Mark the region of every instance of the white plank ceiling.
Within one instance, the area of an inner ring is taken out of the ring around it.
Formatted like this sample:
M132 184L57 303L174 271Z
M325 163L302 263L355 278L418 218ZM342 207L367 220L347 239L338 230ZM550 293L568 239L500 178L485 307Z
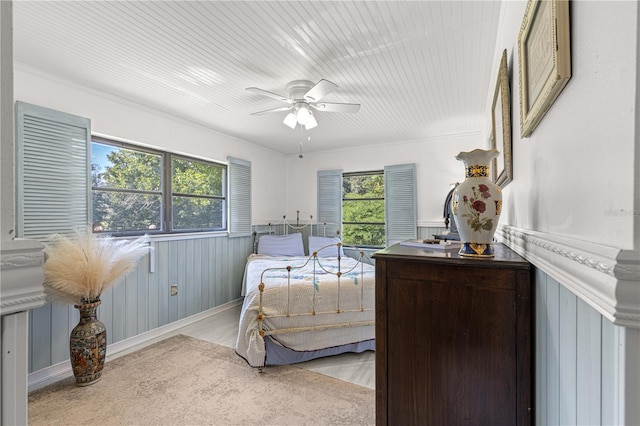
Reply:
M34 1L14 0L14 60L16 64L126 99L287 154L297 153L300 140L305 140L305 152L412 140L482 131L488 92L494 84L493 57L500 7L500 1L124 1ZM283 106L277 100L244 90L251 86L286 95L285 84L298 78L316 82L325 78L340 87L322 100L329 102L361 103L361 110L356 114L317 112L318 127L310 130L293 130L281 123L287 112L254 116L250 113Z

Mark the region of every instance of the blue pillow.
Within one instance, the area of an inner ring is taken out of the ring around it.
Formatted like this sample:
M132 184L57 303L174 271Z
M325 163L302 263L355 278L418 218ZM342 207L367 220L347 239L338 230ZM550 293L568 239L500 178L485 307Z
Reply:
M264 235L260 237L258 244L258 254L274 256L305 256L301 232L287 235Z
M321 249L326 246L335 244L340 242L340 238L336 237L326 237L314 236L310 235L308 240L309 246L309 254L311 255L316 251L318 257L338 257L338 253L340 257L344 257L343 246L340 246L339 251L338 251L336 246L331 247L327 247L322 250Z

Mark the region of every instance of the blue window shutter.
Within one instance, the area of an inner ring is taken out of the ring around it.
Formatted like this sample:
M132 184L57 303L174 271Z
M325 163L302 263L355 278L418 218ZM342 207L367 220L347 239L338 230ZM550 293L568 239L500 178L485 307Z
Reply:
M89 119L21 102L16 102L16 236L43 240L54 233L69 234L89 225L91 168L90 149L91 132Z
M384 171L385 215L387 247L404 240L417 238L417 216L415 163L397 165L385 166Z
M250 236L252 232L252 220L251 187L251 162L233 157L228 157L229 193L228 197L229 209L229 237L235 237Z
M318 171L317 176L317 223L320 224L324 223L336 225L338 230L341 232L342 215L342 170L327 170L325 171Z

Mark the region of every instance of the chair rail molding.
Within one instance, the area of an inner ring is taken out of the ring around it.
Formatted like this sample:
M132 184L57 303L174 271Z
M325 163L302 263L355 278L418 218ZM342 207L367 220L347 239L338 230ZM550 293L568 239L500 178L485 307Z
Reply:
M46 303L43 285L43 273L44 255L42 243L35 240L23 239L16 239L2 242L0 254L1 289L0 294L0 314L4 315L36 308Z
M626 250L562 236L529 230L508 225L500 225L496 233L496 239L508 246L544 272L558 281L616 325L635 328L640 328L640 250Z

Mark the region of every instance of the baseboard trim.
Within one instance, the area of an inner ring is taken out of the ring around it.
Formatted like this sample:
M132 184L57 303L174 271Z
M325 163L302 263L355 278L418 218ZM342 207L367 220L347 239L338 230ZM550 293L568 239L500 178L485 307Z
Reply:
M163 339L180 328L187 326L241 304L242 298L224 304L190 316L154 329L108 345L106 362L124 355L132 349L142 347ZM30 392L73 375L70 363L69 361L64 361L28 374L28 391Z

